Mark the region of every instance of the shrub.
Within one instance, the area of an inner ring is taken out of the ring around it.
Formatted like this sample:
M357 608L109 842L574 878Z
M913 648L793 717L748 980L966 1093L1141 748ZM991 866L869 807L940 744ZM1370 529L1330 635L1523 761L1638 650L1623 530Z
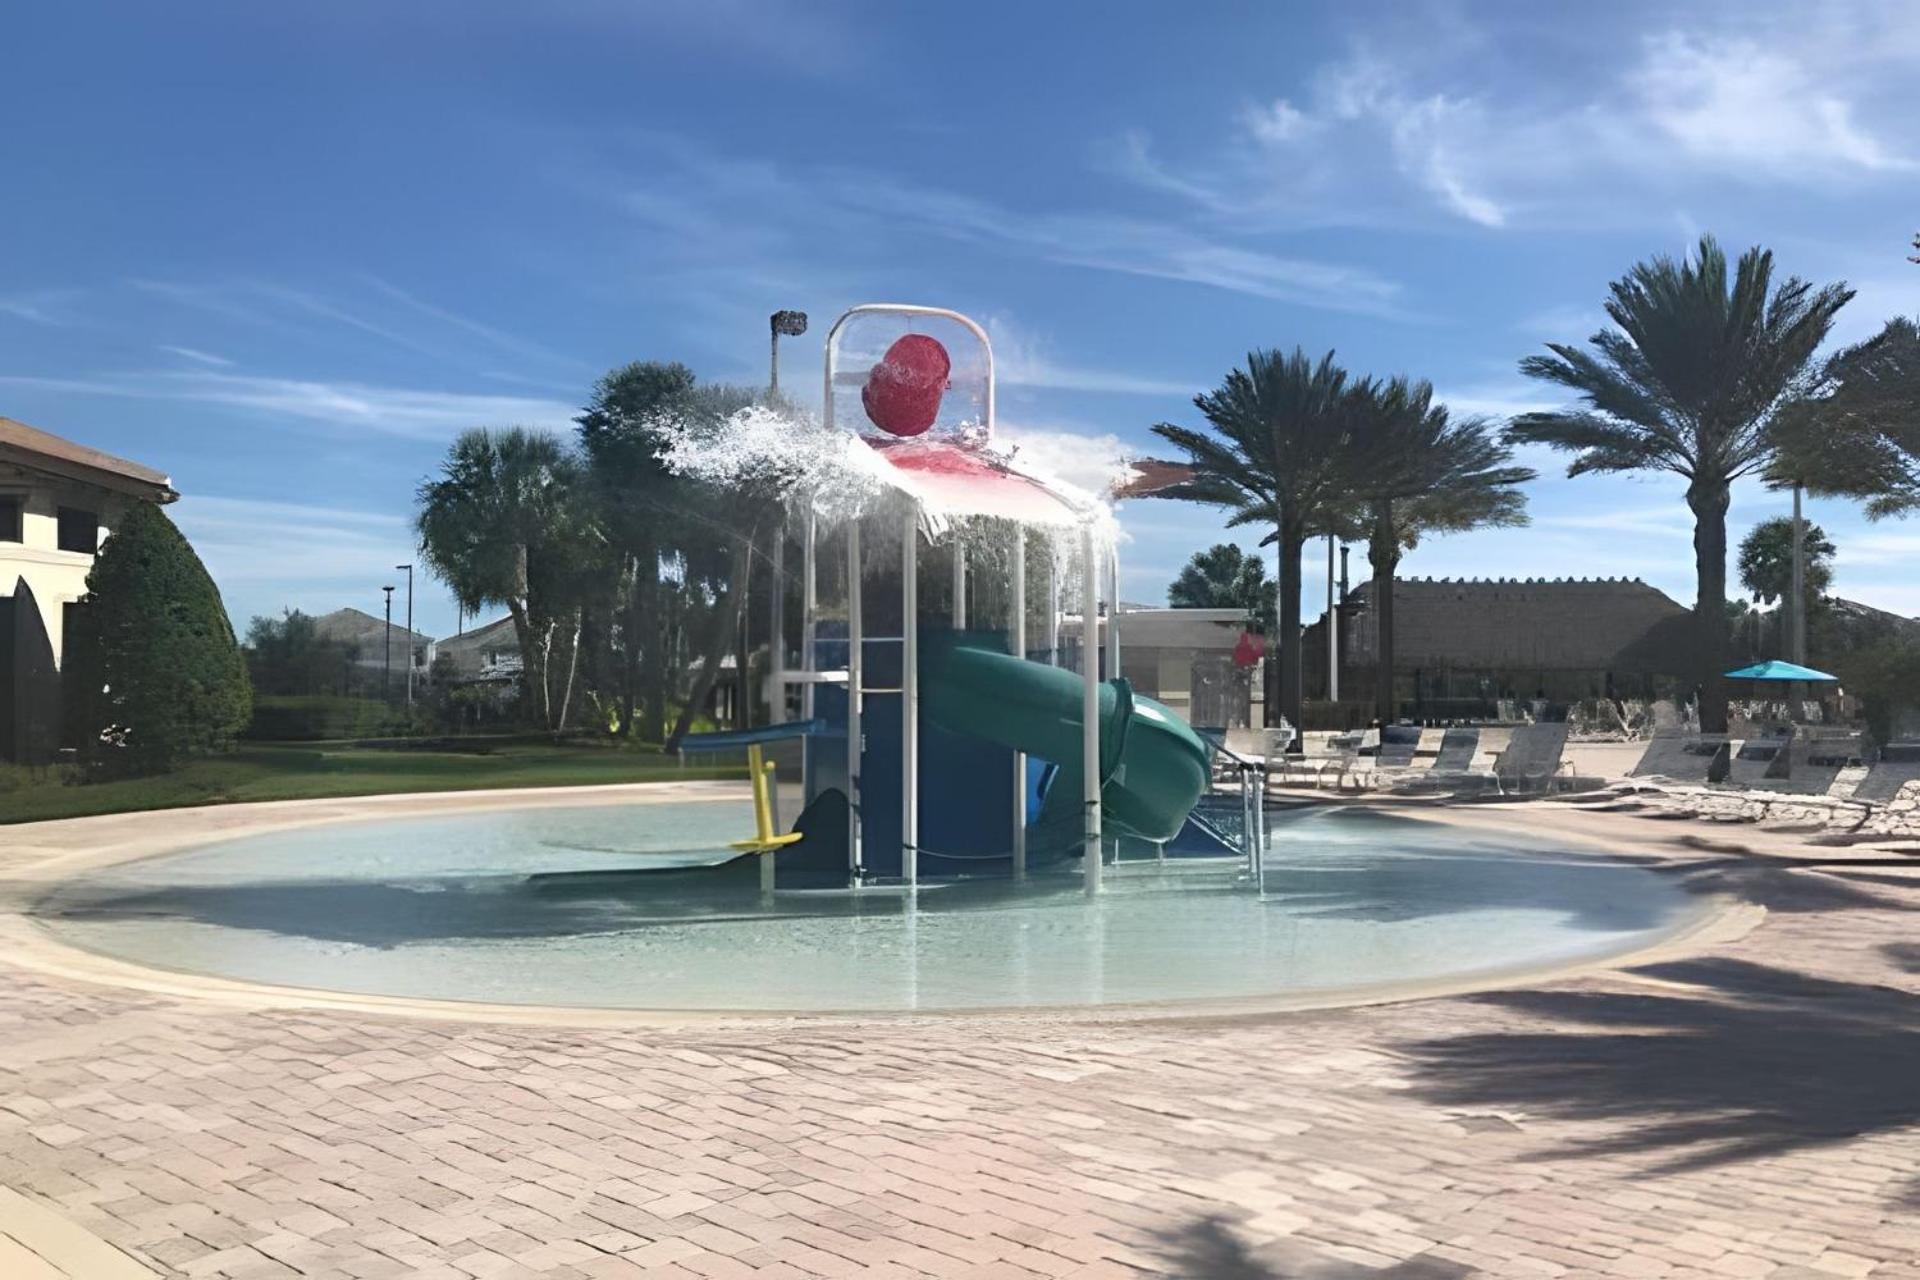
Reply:
M1896 641L1858 650L1845 656L1835 665L1845 691L1862 700L1865 719L1875 740L1883 744L1891 739L1896 713L1920 707L1920 644Z
M258 695L254 699L251 722L244 736L253 741L304 741L352 739L397 736L410 731L404 708L390 707L375 698Z
M87 594L72 641L69 692L72 721L82 755L94 769L116 775L164 772L192 754L229 748L250 717L251 695L245 663L215 584L189 544L159 507L141 502L131 507L101 549L87 578Z

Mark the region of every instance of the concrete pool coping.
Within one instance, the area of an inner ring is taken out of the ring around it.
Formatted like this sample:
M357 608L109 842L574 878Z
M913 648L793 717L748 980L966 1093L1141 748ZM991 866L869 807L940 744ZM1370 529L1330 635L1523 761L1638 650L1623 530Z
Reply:
M748 799L744 782L670 781L638 784L411 794L218 806L58 820L5 828L10 839L0 854L0 939L13 963L47 975L154 994L203 1000L225 1008L331 1010L406 1018L538 1026L633 1027L782 1023L849 1024L940 1019L1034 1020L1072 1023L1244 1018L1291 1012L1385 1004L1473 993L1625 969L1699 954L1742 938L1764 919L1765 909L1720 893L1702 894L1684 922L1651 942L1555 964L1494 967L1426 979L1304 990L1274 995L1089 1006L1030 1006L884 1011L775 1011L650 1009L490 1003L361 994L261 983L137 964L66 943L33 916L34 905L78 877L125 864L250 836L370 821L531 809ZM1429 805L1395 811L1410 820L1492 834L1539 834L1544 826L1575 855L1627 861L1618 838L1579 829L1565 810L1551 815L1532 804L1474 806L1472 811Z

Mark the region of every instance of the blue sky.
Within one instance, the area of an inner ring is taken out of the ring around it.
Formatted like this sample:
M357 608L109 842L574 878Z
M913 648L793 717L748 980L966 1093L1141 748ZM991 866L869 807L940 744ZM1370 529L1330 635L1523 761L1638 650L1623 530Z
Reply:
M948 304L988 322L1004 367L1000 415L1014 433L1072 457L1086 436L1146 448L1154 421L1198 421L1189 399L1256 346L1334 348L1350 369L1430 377L1458 411L1506 413L1554 401L1514 372L1520 355L1592 332L1606 284L1639 257L1682 251L1699 232L1773 247L1783 271L1857 286L1840 337L1863 338L1891 314L1920 312L1920 268L1904 260L1920 218L1920 17L1909 6L1167 5L771 5L740 0L360 3L21 6L8 20L8 118L0 137L0 413L169 469L186 497L176 509L237 616L353 604L374 612L394 564L408 559L411 491L462 427L522 423L564 430L596 374L630 358L681 358L707 379L760 380L769 309L809 310L815 333L787 346L788 380L811 386L825 323L847 304L882 299ZM1641 576L1691 601L1690 532L1676 481L1563 477L1547 455L1530 529L1434 540L1407 559L1408 575ZM1837 589L1872 604L1920 614L1920 523L1867 524L1842 503L1813 508L1842 548ZM1186 555L1218 538L1209 512L1137 502L1127 512L1126 596L1156 601ZM1786 503L1752 486L1736 494L1735 534ZM451 631L451 602L422 582L422 629Z

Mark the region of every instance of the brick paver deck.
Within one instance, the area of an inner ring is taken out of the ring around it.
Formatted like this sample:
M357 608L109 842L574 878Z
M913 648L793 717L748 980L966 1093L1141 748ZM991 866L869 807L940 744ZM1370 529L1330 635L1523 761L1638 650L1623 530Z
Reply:
M1774 1276L1920 1277L1920 872L1896 866L1807 870L1713 850L1681 824L1582 815L1701 885L1750 897L1770 909L1762 928L1705 956L1498 993L1349 1010L1211 1020L923 1019L578 1029L452 1022L319 1010L255 1010L49 978L0 963L0 1181L167 1275L245 1277L1127 1277Z

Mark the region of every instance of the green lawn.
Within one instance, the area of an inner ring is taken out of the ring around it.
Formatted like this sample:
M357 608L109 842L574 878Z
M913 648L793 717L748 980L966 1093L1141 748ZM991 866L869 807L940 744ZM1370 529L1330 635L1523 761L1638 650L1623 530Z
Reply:
M351 744L247 744L232 754L198 760L171 775L73 786L56 771L29 773L11 769L0 781L0 823L211 804L397 793L743 777L739 766L682 766L655 751L598 745L558 745L539 741L498 740L462 743L459 749Z

